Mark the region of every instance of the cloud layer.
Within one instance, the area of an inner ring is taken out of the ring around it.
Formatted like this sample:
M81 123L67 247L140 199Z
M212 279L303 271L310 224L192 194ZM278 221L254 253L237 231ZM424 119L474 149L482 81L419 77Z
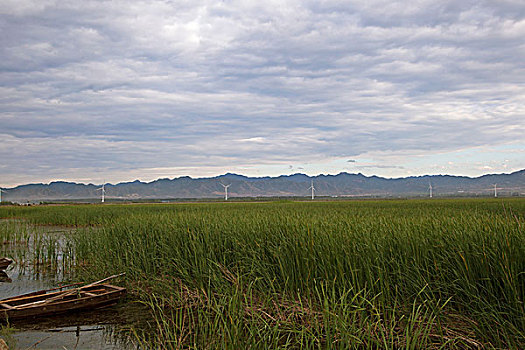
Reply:
M0 185L61 178L83 181L107 179L122 180L184 175L205 176L234 170L250 175L270 175L286 172L290 164L314 173L357 169L386 176L436 172L431 166L472 176L485 172L525 169L525 64L525 6L522 1L378 1L92 1L10 0L0 3L0 106ZM462 162L460 152L475 152L473 160ZM451 168L449 162L461 163L461 168Z

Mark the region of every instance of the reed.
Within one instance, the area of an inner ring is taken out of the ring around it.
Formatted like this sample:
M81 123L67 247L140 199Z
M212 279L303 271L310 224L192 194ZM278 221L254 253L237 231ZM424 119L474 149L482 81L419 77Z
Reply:
M138 333L145 346L165 348L382 348L525 348L525 234L525 201L521 199L473 200L454 200L366 201L295 203L219 203L209 204L78 206L46 207L7 213L0 210L0 217L19 216L36 223L71 225L79 227L71 237L71 247L80 277L91 280L112 273L126 272L126 282L132 294L150 307L154 315L155 332L146 334Z
M68 231L64 232L58 232L51 230L47 227L34 225L23 219L2 219L0 223L0 256L6 256L15 260L19 272L23 272L29 267L31 272L36 274L43 273L64 276L65 273L71 273L75 268L74 248Z
M0 220L0 244L4 245L11 244L27 244L30 238L29 227L27 223L16 220L2 219L4 220Z

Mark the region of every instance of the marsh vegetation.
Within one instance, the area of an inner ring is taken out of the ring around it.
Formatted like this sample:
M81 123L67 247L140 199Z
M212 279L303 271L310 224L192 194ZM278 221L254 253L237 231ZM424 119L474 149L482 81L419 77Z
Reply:
M111 274L126 272L124 283L132 298L147 305L153 317L149 329L134 328L131 332L145 348L369 348L373 349L422 348L525 348L525 201L521 199L465 200L364 201L295 203L217 203L209 204L49 206L25 208L0 207L0 217L21 220L29 225L63 225L72 228L66 244L56 245L44 239L37 259L52 265L54 260L51 246L60 247L62 268L75 270L75 279L89 281ZM28 240L22 230L6 240ZM5 239L12 229L0 229L0 239Z

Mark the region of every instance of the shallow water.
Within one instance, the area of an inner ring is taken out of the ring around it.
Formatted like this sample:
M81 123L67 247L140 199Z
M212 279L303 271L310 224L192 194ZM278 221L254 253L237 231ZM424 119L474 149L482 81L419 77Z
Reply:
M59 329L44 330L40 331L36 330L26 330L14 333L11 338L10 342L10 346L20 349L100 349L108 350L125 348L122 344L112 342L111 335L107 335L107 326L95 326L90 325L86 326L78 326L66 327Z
M86 312L72 313L55 317L48 317L40 319L19 321L9 324L9 329L5 326L0 336L6 340L11 349L112 349L116 350L137 348L125 330L142 322L140 315L148 314L142 305L128 302L109 308ZM15 260L4 273L0 273L0 300L18 295L36 291L55 288L67 283L70 273L62 262L63 258L62 250L66 244L65 236L72 233L62 228L50 227L35 227L34 232L30 232L30 238L24 242L0 242L0 257L9 257ZM37 244L41 243L44 236L55 248L56 252L53 256L53 263L40 264L35 256L42 253L35 252ZM6 222L0 219L0 225Z
M126 329L131 326L133 321L138 323L137 315L144 314L144 307L135 303L122 304L109 308L45 318L37 320L23 321L17 321L9 325L17 330L10 334L10 343L20 349L34 348L39 349L108 349L116 350L137 348Z

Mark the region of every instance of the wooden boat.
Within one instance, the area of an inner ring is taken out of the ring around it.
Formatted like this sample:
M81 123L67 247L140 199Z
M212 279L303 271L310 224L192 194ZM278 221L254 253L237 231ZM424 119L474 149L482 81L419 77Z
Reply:
M0 300L0 319L1 321L48 316L70 312L74 312L84 310L90 310L113 305L126 294L126 289L121 287L108 284L102 284L94 283L82 287L59 291L40 291Z
M0 258L0 270L4 270L14 261L11 259L7 258L3 257L5 258Z

